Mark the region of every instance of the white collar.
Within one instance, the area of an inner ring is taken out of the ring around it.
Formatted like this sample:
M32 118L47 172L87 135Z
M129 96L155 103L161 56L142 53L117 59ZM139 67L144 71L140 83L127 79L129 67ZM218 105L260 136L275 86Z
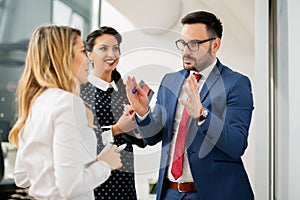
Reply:
M118 88L114 81L114 80L110 83L109 83L105 81L100 78L99 78L93 74L89 74L88 77L88 81L94 86L102 90L103 91L107 91L108 89L108 88L112 87L117 93L118 89Z

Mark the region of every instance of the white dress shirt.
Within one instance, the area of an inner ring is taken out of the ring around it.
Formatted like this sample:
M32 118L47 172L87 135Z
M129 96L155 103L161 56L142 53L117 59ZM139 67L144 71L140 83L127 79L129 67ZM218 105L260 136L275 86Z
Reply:
M22 187L29 187L29 194L37 199L53 199L57 200L66 199L76 199L81 200L94 199L93 189L107 180L110 175L110 168L108 164L100 161L96 162L96 136L92 128L89 127L86 115L86 108L81 98L77 95L55 88L50 88L43 92L35 101L32 107L31 113L28 117L24 126L19 135L19 147L17 153L15 169L14 175L17 186Z
M184 107L181 103L178 103L177 106L175 115L174 124L173 130L174 136L170 144L169 158L168 167L169 165L167 177L170 181L177 182L194 182L193 179L190 168L188 160L188 156L186 150L184 153L183 169L182 176L180 176L176 181L171 172L171 171L173 160L176 141L178 133L178 130ZM199 72L202 76L197 85L199 94L205 81L209 75L215 65L217 61L214 62L214 63L200 72ZM179 97L183 99L187 99L187 94L185 93L183 89L182 88ZM188 84L186 80L184 84Z

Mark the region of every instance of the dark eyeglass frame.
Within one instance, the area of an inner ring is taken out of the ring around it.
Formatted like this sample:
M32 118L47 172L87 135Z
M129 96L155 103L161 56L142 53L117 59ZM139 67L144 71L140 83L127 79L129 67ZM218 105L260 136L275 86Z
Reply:
M178 50L183 51L185 47L186 46L187 46L189 50L195 52L193 51L198 51L199 49L199 45L205 43L209 41L215 40L216 38L214 37L212 38L211 38L204 40L191 40L188 42L183 41L185 40L180 39L176 41L175 42L176 46ZM193 43L197 44L197 49L194 49L192 50L189 45L190 44ZM183 45L181 49L180 46L177 44L180 43Z

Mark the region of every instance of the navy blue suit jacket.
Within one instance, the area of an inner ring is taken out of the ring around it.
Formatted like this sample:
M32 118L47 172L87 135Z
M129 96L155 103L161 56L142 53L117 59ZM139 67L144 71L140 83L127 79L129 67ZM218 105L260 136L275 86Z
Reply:
M250 200L254 198L250 183L241 158L247 147L248 130L249 130L253 107L253 101L250 80L245 76L239 73L235 72L223 65L218 60L216 65L205 82L199 96L203 106L209 110L209 114L204 123L199 126L196 120L190 118L189 130L186 143L187 152L192 175L196 186L199 199L204 200ZM173 137L173 132L174 120L178 98L184 82L189 73L186 69L181 71L165 75L158 90L157 101L154 109L145 119L141 121L137 118L138 129L147 144L154 145L162 140L161 164L160 162L159 178L157 184L157 199L163 199L164 193L168 187L165 181L167 174L169 145Z

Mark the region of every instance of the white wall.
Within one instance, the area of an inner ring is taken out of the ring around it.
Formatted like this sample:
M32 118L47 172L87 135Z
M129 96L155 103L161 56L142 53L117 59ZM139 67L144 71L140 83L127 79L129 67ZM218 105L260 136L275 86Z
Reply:
M268 11L269 9L267 0L255 0L255 38L255 67L253 83L254 100L255 108L254 112L251 132L253 139L250 144L254 150L250 153L255 157L247 162L253 162L252 169L254 173L249 174L254 180L252 183L254 187L255 196L257 200L269 200L269 127L269 56L268 45L269 41L268 32Z
M289 110L288 108L289 125L288 123L290 133L289 140L290 144L289 155L289 169L288 173L289 179L289 188L288 192L290 195L289 200L296 200L300 199L300 193L298 185L300 178L300 171L299 173L300 165L300 161L299 157L300 147L299 143L300 141L299 120L300 106L300 87L298 86L300 70L299 65L300 41L299 37L300 33L299 21L300 15L298 8L300 8L300 2L297 0L288 0L288 38L289 49L288 50L289 54L288 61L288 72L289 76L288 80L289 90Z
M255 88L257 95L258 110L255 117L255 128L259 134L259 139L256 140L257 153L256 154L256 161L257 169L255 174L256 180L255 184L256 186L257 199L299 200L300 198L300 193L298 185L300 178L300 161L299 156L300 148L299 144L300 138L299 124L300 100L300 89L297 85L298 77L300 70L298 66L298 57L300 52L299 41L300 28L298 24L298 20L300 16L298 10L300 2L296 0L277 0L277 17L278 21L276 31L277 40L274 46L278 48L275 63L275 71L273 79L269 79L268 46L265 41L268 41L267 29L268 25L268 1L257 0L256 3L256 55ZM268 163L262 164L269 160L268 152L269 144L269 136L261 133L269 133L269 110L268 108L274 100L275 113L272 113L274 118L275 146L274 164L275 170L274 169L275 180L268 174L272 171ZM275 90L273 101L264 95L268 93L268 83L275 82L274 88ZM268 187L275 189L275 196L267 194Z
M275 66L276 72L274 77L276 81L275 106L276 110L275 127L275 147L276 145L275 154L275 177L274 182L275 190L275 194L278 199L289 199L289 194L288 190L289 186L289 176L286 175L289 170L289 152L290 144L289 137L290 127L286 124L289 124L289 115L286 115L286 117L281 117L290 109L289 104L289 86L288 82L289 78L289 50L288 52L289 43L287 42L289 37L288 30L288 15L287 1L278 1L277 18L278 18L277 29L276 27L277 33L278 41L276 45L278 53L277 54L277 65Z

